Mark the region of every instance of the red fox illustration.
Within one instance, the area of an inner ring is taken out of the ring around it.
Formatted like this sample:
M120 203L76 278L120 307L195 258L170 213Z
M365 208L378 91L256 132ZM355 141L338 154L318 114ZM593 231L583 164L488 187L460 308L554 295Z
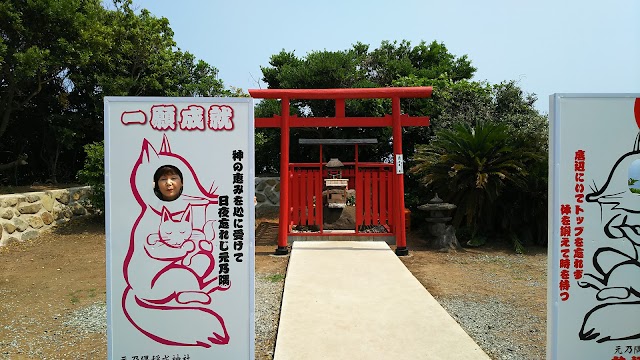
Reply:
M215 237L214 220L207 218L208 210L218 204L218 196L213 189L205 190L190 163L180 155L172 153L166 134L159 152L144 138L140 155L131 173L130 182L133 195L142 209L131 230L128 249L123 266L123 273L127 286L123 292L122 303L124 314L132 325L149 338L164 345L209 347L229 343L230 338L223 318L213 308L212 296L227 288L218 285L213 241ZM150 182L156 169L165 165L171 165L183 170L185 189L178 199L168 202L161 201L155 196ZM195 218L196 210L204 214L204 220L199 223Z

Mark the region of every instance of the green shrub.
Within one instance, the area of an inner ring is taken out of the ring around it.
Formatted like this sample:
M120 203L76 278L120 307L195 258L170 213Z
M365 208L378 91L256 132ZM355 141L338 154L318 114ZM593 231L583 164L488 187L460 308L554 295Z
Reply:
M104 141L100 141L85 145L84 149L86 156L83 169L78 172L78 178L81 183L92 187L92 192L90 198L91 205L94 209L96 211L103 214L105 209L105 185L104 162Z

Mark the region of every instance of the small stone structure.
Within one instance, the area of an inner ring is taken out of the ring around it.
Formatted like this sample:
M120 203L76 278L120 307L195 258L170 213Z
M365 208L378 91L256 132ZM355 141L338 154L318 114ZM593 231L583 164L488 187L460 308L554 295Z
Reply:
M457 207L456 205L443 202L437 195L426 204L418 206L419 210L427 212L427 216L424 220L429 223L429 232L431 236L431 244L434 248L441 249L446 249L450 248L454 249L461 248L455 234L455 228L451 225L445 224L453 218L449 216L449 213Z
M324 179L325 185L325 189L323 192L326 201L324 201L328 208L337 208L341 209L346 207L347 195L348 179Z
M88 214L87 204L91 188L87 186L74 188L17 194L0 195L0 246L5 246L13 242L21 242L35 238L42 232L60 223L68 221L72 218Z
M256 177L255 180L256 213L256 217L265 212L269 212L278 211L280 202L280 177Z
M348 184L349 180L342 178L342 172L344 168L344 164L337 158L331 158L326 165L328 178L324 179L323 200L323 205L330 209L344 209L346 208ZM331 210L323 212L324 217L323 221L327 222L327 216Z

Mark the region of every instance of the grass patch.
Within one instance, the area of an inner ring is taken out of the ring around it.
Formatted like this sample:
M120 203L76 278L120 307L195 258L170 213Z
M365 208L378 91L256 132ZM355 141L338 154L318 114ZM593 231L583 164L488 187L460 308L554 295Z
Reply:
M73 304L77 304L80 300L79 296L80 290L79 290L72 292L68 294L70 297L70 302Z
M265 277L266 280L273 283L280 282L284 280L285 276L281 274L273 274Z
M70 302L75 305L79 303L82 297L95 298L97 295L97 288L91 288L87 290L78 290L68 293L69 299Z

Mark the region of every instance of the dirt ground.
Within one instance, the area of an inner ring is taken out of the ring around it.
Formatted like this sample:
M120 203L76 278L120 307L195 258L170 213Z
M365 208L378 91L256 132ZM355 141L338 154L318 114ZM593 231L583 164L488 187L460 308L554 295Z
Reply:
M101 332L83 334L64 324L64 319L75 311L97 302L105 303L106 293L105 277L106 271L105 244L104 226L92 221L81 220L60 226L54 231L28 242L4 247L0 247L0 293L2 300L0 304L0 358L13 359L54 358L61 353L80 358L106 358L106 336ZM17 339L14 343L5 343L9 339ZM17 349L29 350L18 354ZM42 344L56 344L56 347L47 346Z
M28 242L0 248L0 359L106 359L106 336L104 331L81 331L67 324L66 319L73 313L93 304L104 304L106 295L105 284L105 240L104 225L89 218L65 224L48 234ZM528 255L517 255L509 248L480 248L451 253L445 253L427 249L418 233L410 233L408 237L410 256L401 258L403 262L422 284L437 298L475 298L496 297L539 317L540 337L530 337L521 339L544 347L544 335L546 328L546 253L545 249L531 250ZM256 275L285 275L288 257L272 257L276 246L277 218L261 218L256 221ZM273 350L275 336L262 344L256 344L256 359L270 359L267 349ZM537 282L543 286L531 287L531 282Z

